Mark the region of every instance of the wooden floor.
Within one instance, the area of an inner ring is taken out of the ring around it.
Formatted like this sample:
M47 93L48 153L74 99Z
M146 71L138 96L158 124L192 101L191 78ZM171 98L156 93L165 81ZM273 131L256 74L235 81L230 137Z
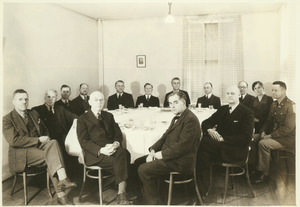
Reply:
M287 175L284 163L282 160L279 164L279 170L277 178L274 178L274 173L271 173L269 181L264 183L251 185L257 197L252 198L244 176L236 177L235 180L235 186L233 190L228 190L225 206L259 206L280 205L284 206L289 205L295 205L296 201L295 182L295 175ZM57 205L56 198L50 199L45 186L45 176L41 179L33 178L28 178L28 189L30 201L28 205ZM98 205L99 201L97 181L96 180L88 179L84 192L84 197L80 202L78 198L81 185L81 180L76 181L79 187L68 194L68 198L76 205ZM9 206L17 206L24 205L24 199L22 182L22 178L19 176L14 195L10 197L10 192L13 178L3 182L2 189L2 205ZM224 189L224 176L219 170L215 170L212 190L208 196L203 198L205 205L222 205L222 200ZM193 193L183 193L181 188L177 188L174 193L174 200L173 204L186 205L191 205L195 204L195 198ZM116 204L114 200L116 198L117 194L116 188L110 188L103 193L105 204L113 205ZM143 204L141 200L140 202L134 204ZM192 187L187 191L192 191Z

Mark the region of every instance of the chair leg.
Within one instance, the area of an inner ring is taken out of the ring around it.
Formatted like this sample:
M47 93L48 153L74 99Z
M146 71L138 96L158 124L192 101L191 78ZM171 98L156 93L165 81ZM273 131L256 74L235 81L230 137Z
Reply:
M24 202L26 206L28 202L27 185L27 177L26 172L23 172L23 180L24 194Z
M246 170L245 174L249 188L251 192L253 199L255 196L254 191L253 191L249 176L248 163L245 165L245 170Z
M173 176L174 175L170 174L169 185L168 200L168 201L167 205L171 205L172 194L173 182Z
M50 176L48 170L47 170L46 174L47 188L48 193L51 199L53 197L51 192L50 185L50 178L49 180Z
M196 171L195 169L193 175L194 173L194 181L195 189L198 199L200 203L200 205L203 205L203 201L198 187L196 175Z
M101 170L99 167L98 174L98 178L99 192L100 205L103 205L102 190L102 179Z
M277 149L276 154L275 169L274 181L275 179L276 181L278 170L279 161L280 155L280 151L278 150Z
M207 197L211 189L212 185L212 164L210 167L210 176L209 180L210 178L210 182L208 190L206 194Z
M225 201L228 187L229 173L229 169L227 166L226 168L225 183L225 187L224 192L223 199L222 203L225 204Z
M16 184L17 178L17 174L15 174L14 177L14 179L11 191L11 197L13 195L15 186Z
M231 190L234 190L234 176L230 176L231 188ZM231 170L231 174L234 174L234 169L232 166Z
M86 166L83 166L83 181L79 196L79 200L81 200L82 195L86 180Z

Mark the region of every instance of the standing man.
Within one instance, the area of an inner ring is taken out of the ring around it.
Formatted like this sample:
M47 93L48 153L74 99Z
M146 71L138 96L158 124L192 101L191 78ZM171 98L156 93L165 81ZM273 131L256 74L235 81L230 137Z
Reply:
M209 185L209 170L212 163L218 161L234 163L241 163L247 158L249 144L251 140L253 131L254 115L252 111L247 107L239 103L239 89L235 86L230 86L226 92L226 99L229 105L222 106L209 118L202 122L203 138L198 151L197 160L198 164L197 165L199 177L198 178L198 185L201 193L205 195L207 193Z
M123 205L129 204L126 195L126 189L130 159L130 155L128 151L121 146L122 140L122 133L112 114L102 110L105 102L104 95L98 91L94 91L91 95L89 102L91 109L86 113L79 117L77 124L77 133L79 142L84 152L85 160L87 165L97 165L106 170L110 171L114 175L116 184L118 184L118 190L117 203Z
M3 118L3 133L5 138L9 144L9 162L12 173L23 172L27 166L42 166L47 165L49 173L57 195L57 202L62 205L72 205L74 204L67 199L65 191L68 188L76 187L76 184L69 181L65 169L63 157L58 142L55 140L51 140L48 135L48 131L46 127L36 111L28 110L28 95L26 91L22 89L17 89L13 94L13 100L14 110L5 116Z
M247 93L248 87L248 83L244 81L240 81L238 85L238 87L240 91L240 93L239 102L245 105L246 106L251 109L253 108L253 104L255 97Z
M201 132L199 121L197 117L186 107L186 99L185 93L180 91L171 93L168 97L168 100L172 113L176 115L173 119L169 127L159 140L149 148L150 154L146 156L136 159L135 165L138 169L138 174L143 186L143 197L146 204L155 205L162 204L158 190L158 183L157 181L161 176L169 174L171 172L176 171L188 175L192 174L197 153L198 142L200 142Z
M202 109L203 108L207 108L211 105L212 105L214 109L219 109L221 105L221 102L219 97L213 95L212 92L213 85L209 82L208 82L204 84L204 89L205 95L199 98L198 98L196 107L197 106L199 105L197 104L201 104Z
M88 94L89 90L89 88L88 84L84 83L81 83L79 89L80 95L74 99L72 100L71 111L73 113L77 114L79 116L86 112L89 108L90 110L90 106L88 102L89 98Z
M66 86L65 84L61 86L61 99L55 102L56 106L57 105L63 106L66 110L71 111L70 104L71 106L71 100L69 98L71 94L71 89L67 84Z
M131 94L124 92L124 90L125 86L123 81L122 80L118 80L115 84L116 93L115 94L108 97L108 101L107 106L108 110L112 110L119 109L119 105L121 105L126 108L134 108L134 103L133 99L132 94Z
M142 102L143 106L144 107L159 107L159 101L158 97L156 97L152 95L153 87L150 83L146 83L144 86L145 95L141 96L140 95L137 99L136 106L137 108Z
M286 96L286 92L287 88L285 83L281 81L274 81L272 87L272 94L273 98L278 100L273 102L270 108L270 112L265 124L261 130L261 140L258 144L258 174L253 181L255 183L259 183L267 180L269 174L270 156L271 150L286 148L295 154L295 130L296 126L295 113L296 104Z
M178 89L180 88L180 79L177 77L176 77L171 80L171 84L173 88L173 91L170 92L166 94L164 101L164 107L169 107L168 97L172 92L176 92L180 91L184 93L186 97L186 107L188 107L190 103L190 100L189 95L186 91Z

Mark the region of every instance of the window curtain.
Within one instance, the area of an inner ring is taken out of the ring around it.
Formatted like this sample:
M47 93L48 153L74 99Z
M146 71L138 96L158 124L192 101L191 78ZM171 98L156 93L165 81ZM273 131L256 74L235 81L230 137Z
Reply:
M210 81L213 85L213 94L220 97L222 101L222 104L224 104L226 88L230 85L237 84L238 81L243 80L243 66L242 43L241 20L239 15L206 15L208 16L194 17L186 17L183 22L183 88L189 92L191 97L192 103L196 103L198 97L203 96L203 84Z

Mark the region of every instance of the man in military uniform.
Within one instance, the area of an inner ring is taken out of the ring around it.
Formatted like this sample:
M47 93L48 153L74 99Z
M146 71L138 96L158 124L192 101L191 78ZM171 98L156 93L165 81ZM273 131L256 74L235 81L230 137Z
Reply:
M272 87L272 94L274 99L277 99L272 104L270 108L270 112L267 120L265 124L261 130L261 140L258 145L258 175L251 181L254 183L260 183L264 181L268 178L269 172L270 156L271 150L286 148L293 152L295 151L295 103L286 97L286 92L287 88L285 83L280 81L274 81Z

